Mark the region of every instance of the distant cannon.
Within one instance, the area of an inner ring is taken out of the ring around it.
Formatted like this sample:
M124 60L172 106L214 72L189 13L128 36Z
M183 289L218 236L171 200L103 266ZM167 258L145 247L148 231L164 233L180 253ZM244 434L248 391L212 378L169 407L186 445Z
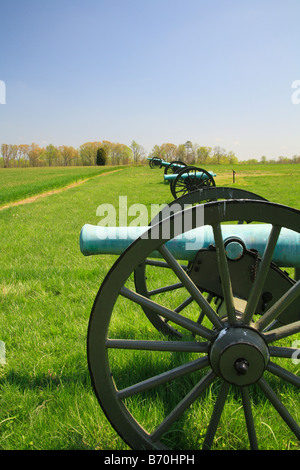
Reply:
M292 338L300 331L300 281L280 268L294 267L299 275L300 259L300 211L264 200L255 194L233 188L209 187L189 194L174 201L162 211L148 227L104 227L85 225L81 231L80 244L83 254L120 254L101 285L93 306L89 323L88 340L88 362L95 393L108 419L127 443L134 449L160 450L172 447L172 439L180 435L182 449L190 446L185 440L184 424L192 426L195 439L192 449L201 442L201 448L207 449L213 446L230 387L240 394L251 449L258 449L257 427L252 412L251 394L258 388L279 414L291 432L291 439L300 439L300 429L291 411L286 408L283 393L278 398L273 389L277 381L300 388L300 378L287 367L293 357L299 357L300 350L298 346L287 347L276 341ZM207 390L212 398L215 383L219 392L207 423L200 412L207 404L204 395ZM144 321L146 316L164 337L156 336ZM121 331L116 325L115 317L124 315ZM172 402L178 384L181 396L178 402ZM276 381L268 382L270 377L276 376ZM276 358L280 358L281 364L275 364Z
M162 161L164 161L160 158L156 157L151 157L153 158L147 158L149 161L149 165L151 169L158 168L156 167L161 168L162 166Z
M179 160L173 160L175 161L167 162L163 162L165 163L161 166L164 166L164 174L166 175L171 174L175 174L186 167L187 167L187 164Z
M154 168L158 167L160 168L164 167L164 172L165 174L174 173L178 172L181 169L187 166L185 163L179 160L175 160L170 162L168 162L158 157L151 157L153 158L148 157L149 163L150 168Z
M164 174L164 180L170 183L170 189L172 194L175 199L184 195L190 192L192 192L202 187L215 186L215 182L214 177L217 175L211 171L207 171L201 168L186 166L188 167L183 168L174 174Z

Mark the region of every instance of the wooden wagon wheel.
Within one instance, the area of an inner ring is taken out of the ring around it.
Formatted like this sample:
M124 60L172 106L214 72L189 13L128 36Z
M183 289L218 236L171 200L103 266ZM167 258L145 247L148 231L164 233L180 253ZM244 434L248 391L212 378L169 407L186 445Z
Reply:
M205 224L213 231L218 259L217 269L221 280L226 308L226 318L220 318L168 249L168 243L172 236L163 239L150 236L159 229L170 228L172 235L181 212L164 220L130 245L114 264L101 286L94 303L89 323L87 346L89 370L96 395L108 419L124 440L134 449L194 449L198 446L207 449L218 445L218 430L221 414L227 412L226 400L233 389L234 400L240 399L236 405L243 410L248 437L239 434L239 446L244 449L250 443L251 449L257 449L260 436L252 399L266 400L281 418L284 425L275 439L300 439L300 428L296 421L295 402L289 406L280 390L281 385L299 388L300 380L294 371L289 370L291 359L300 353L300 349L296 347L285 348L276 342L285 338L291 338L300 331L299 309L300 281L294 283L278 302L257 318L255 311L262 284L268 272L275 246L281 230L285 228L300 233L300 212L285 206L262 201L230 200L205 204ZM231 284L222 236L223 223L241 220L246 217L259 223L271 224L271 228L266 247L256 279L253 283L246 307L240 317L234 306ZM200 325L193 313L177 312L166 305L150 300L132 290L130 277L137 264L148 258L155 250L159 252L188 292L205 313L205 323ZM126 318L121 326L113 320L129 312L137 316L140 305L149 307L163 317L173 321L184 333L184 339L172 340L153 337L154 331L147 331L147 326L142 324L144 312L140 318L134 317L126 333ZM284 326L270 330L269 326L293 304L298 319ZM201 205L197 205L184 211L194 221ZM188 438L193 442L186 439L186 427L193 429ZM234 405L230 394L230 411ZM276 364L277 357L285 364ZM226 420L226 430L231 425Z
M252 192L236 188L220 187L212 187L214 186L200 189L174 200L170 203L151 221L150 225L154 225L165 218L170 216L172 212L182 210L188 206L213 200L242 199L266 200L266 199ZM163 293L168 293L182 289L183 285L178 281L166 283L162 286L162 279L166 279L165 270L170 271L169 266L166 262L159 260L149 258L139 265L134 271L134 279L136 291L147 298L155 300L156 297ZM161 332L168 335L181 337L183 335L176 329L176 325L173 325L148 307L143 307L144 312L153 325ZM190 295L177 308L178 312L194 300ZM207 293L207 299L210 303L218 297L212 293ZM199 310L198 323L203 317L201 310ZM186 271L188 268L188 264L186 263L181 265ZM152 281L152 277L156 278L156 282Z
M187 167L187 164L179 160L175 160L175 161L170 162L170 165L166 166L164 170L164 174L171 174L178 173L183 167Z
M215 186L215 181L212 175L207 171L201 168L193 167L186 167L178 172L176 177L171 183L170 187L172 195L175 199L180 197L190 192L194 191L203 187Z
M149 165L151 169L158 168L156 167L161 168L162 166L161 161L162 163L162 159L158 157L154 157L149 161Z

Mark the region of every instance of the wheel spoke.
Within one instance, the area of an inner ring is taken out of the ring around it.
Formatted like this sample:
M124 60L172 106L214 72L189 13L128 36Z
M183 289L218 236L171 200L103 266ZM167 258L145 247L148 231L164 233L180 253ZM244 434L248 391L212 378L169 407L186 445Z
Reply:
M300 387L300 377L299 377L287 370L276 364L272 362L269 362L267 369L270 372L282 379L298 387Z
M216 224L212 226L214 234L215 241L218 257L219 274L220 274L222 286L226 307L228 319L231 324L236 324L236 316L235 312L234 305L230 275L227 262L221 228L220 224Z
M203 445L204 450L211 448L220 418L224 407L230 386L230 384L224 381L223 383L216 402L214 408L210 421Z
M288 411L279 399L267 382L262 378L258 382L258 384L265 394L266 396L278 413L286 423L297 438L300 439L300 428Z
M162 245L159 250L161 254L171 267L180 280L184 285L188 291L205 313L209 319L218 330L223 329L223 324L213 309L190 278L186 273L181 267L177 261L165 246L166 245Z
M143 307L151 309L154 312L182 327L211 341L213 335L212 331L205 327L200 325L193 321L180 315L175 312L139 294L138 294L123 286L120 291L121 295L135 302Z
M192 405L192 404L203 392L212 383L216 376L213 371L209 371L189 393L185 397L173 410L162 422L151 435L151 440L154 442L158 441L161 437L170 427L182 414L186 409Z
M249 295L246 307L241 320L244 323L249 324L256 310L259 298L261 294L269 268L281 229L281 227L277 226L273 226L271 230L267 244L262 258L259 267L253 286Z
M251 450L258 450L258 446L256 433L251 406L251 404L248 387L241 387L241 393L242 397L243 407L245 418L247 429L250 445Z
M293 358L295 354L297 358L298 357L300 353L300 349L299 348L281 347L274 346L270 346L269 349L270 356L273 357L289 358Z
M181 283L178 283L174 284L166 286L149 291L148 294L150 296L156 295L161 293L168 292L175 290L176 290L183 287L183 284Z
M170 269L170 265L169 267L168 263L158 260L147 259L145 262L146 265L152 266L165 268ZM182 269L187 270L188 266L186 265L181 265Z
M188 191L188 189L185 184L184 185L180 185L182 186L178 189L176 187L176 195L180 195L181 196L185 195Z
M197 323L201 324L204 319L205 315L206 314L202 311L201 310L197 320ZM209 294L206 299L209 304L210 304L213 298L213 295Z
M209 361L207 356L204 357L180 366L158 375L151 377L150 378L121 390L117 392L117 396L121 399L123 399L136 394L153 388L176 379L178 378L196 371L208 366L209 365Z
M279 327L273 330L268 331L264 333L265 340L269 343L292 335L297 333L300 332L300 319L299 321L288 324L281 327Z
M273 306L269 308L255 324L254 327L260 331L261 331L265 328L281 314L300 294L300 281L299 281L291 287Z
M165 341L143 340L137 340L115 339L107 339L106 344L107 348L117 349L132 350L144 350L159 351L182 352L188 352L207 353L208 349L208 343L204 342L174 341Z
M173 310L178 313L182 311L185 308L191 304L194 300L195 299L191 296L189 297L177 307Z

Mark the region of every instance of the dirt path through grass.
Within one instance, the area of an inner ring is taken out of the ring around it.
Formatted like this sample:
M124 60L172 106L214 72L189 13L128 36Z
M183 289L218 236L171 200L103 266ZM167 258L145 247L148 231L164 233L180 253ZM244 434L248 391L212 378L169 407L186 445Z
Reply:
M117 170L113 170L106 173L101 173L100 175L92 176L83 180L72 183L64 187L53 190L48 191L44 193L38 194L18 201L12 202L1 207L0 206L0 211L4 210L11 207L30 203L34 202L38 199L42 198L47 197L53 194L59 193L80 185L91 179L97 177L104 176L123 170L121 169L115 169Z

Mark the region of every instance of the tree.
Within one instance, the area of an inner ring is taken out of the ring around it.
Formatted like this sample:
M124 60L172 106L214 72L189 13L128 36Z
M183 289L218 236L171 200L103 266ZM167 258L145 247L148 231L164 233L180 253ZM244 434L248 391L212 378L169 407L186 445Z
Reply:
M52 144L48 144L50 145L47 145L43 156L48 164L49 167L53 165L51 164L57 164L60 156L59 154L59 150Z
M44 150L37 145L38 144L32 143L30 147L29 154L28 152L30 166L31 166L35 167L39 165L40 161L40 158Z
M184 162L185 162L186 158L186 149L185 144L179 144L176 150L176 159L180 160Z
M201 146L197 149L196 156L196 162L199 163L208 163L210 158L211 152L211 147Z
M97 149L96 160L96 164L99 166L104 166L106 163L106 158L107 160L105 149L101 147Z
M62 164L65 166L69 166L75 163L75 159L76 160L78 156L78 152L74 147L70 146L63 145L63 146L58 147L58 150L61 157Z
M216 146L215 148L214 146L213 153L214 151L213 157L215 160L217 164L219 164L223 163L224 158L226 151L225 153L225 149L221 148L220 146Z
M154 157L164 159L165 156L164 153L162 146L160 146L156 144L153 148L149 156L149 157L154 158Z
M131 149L127 146L123 144L117 143L113 143L111 146L111 163L114 165L125 164L129 163L129 161L132 155L132 153Z
M161 153L166 161L170 162L176 159L176 154L177 148L175 144L169 143L165 143L161 145Z
M238 164L238 159L233 151L229 151L227 155L227 159L229 164Z
M11 145L9 144L2 144L1 147L1 151L3 159L4 167L4 168L8 168L10 166L11 154Z
M133 158L134 162L136 163L145 157L145 149L139 144L133 140L130 146L131 150L132 150Z
M80 146L80 155L82 162L83 165L95 165L96 161L96 157L97 149L102 145L101 142L86 142Z
M25 167L27 162L29 158L28 153L29 155L29 145L25 144L22 144L18 146L18 165L19 167L22 160Z
M284 164L284 163L286 164L290 162L290 161L287 157L283 156L279 156L278 159L279 163Z
M294 155L292 158L292 162L295 163L300 163L300 156L298 155Z

